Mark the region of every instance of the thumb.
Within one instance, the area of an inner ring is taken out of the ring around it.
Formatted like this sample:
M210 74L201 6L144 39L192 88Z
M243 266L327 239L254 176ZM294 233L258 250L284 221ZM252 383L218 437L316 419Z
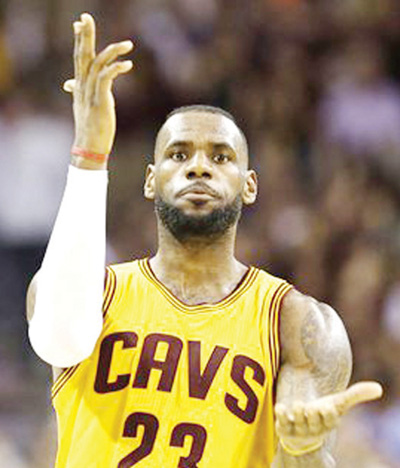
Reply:
M341 415L345 413L353 407L361 403L379 399L383 394L383 389L380 383L373 381L365 381L354 384L344 391L336 394L332 395L333 402L339 414Z
M73 93L75 86L76 80L74 79L68 79L63 85L63 90L69 93Z

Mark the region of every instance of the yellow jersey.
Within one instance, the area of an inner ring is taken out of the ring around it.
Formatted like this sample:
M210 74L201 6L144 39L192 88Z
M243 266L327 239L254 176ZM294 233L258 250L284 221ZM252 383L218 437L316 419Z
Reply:
M57 416L59 441L56 468L264 468L270 467L276 447L273 416L274 386L279 364L279 314L281 301L291 286L285 281L251 266L242 281L229 296L215 304L187 305L174 296L153 274L148 258L108 267L104 301L104 326L92 355L77 365L64 370L53 385L52 400Z

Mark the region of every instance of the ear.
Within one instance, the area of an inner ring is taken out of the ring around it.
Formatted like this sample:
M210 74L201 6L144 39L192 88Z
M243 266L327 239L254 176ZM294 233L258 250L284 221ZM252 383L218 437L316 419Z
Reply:
M254 170L248 170L246 173L246 178L244 187L242 195L242 199L244 204L249 205L254 203L256 199L258 190L258 183L257 176Z
M154 165L150 163L147 167L146 171L144 189L144 197L150 200L154 200L155 196L155 176Z

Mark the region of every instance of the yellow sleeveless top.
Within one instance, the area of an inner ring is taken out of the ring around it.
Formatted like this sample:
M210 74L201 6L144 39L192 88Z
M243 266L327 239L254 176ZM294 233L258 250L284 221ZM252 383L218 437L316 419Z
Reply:
M279 364L279 314L281 301L291 285L252 266L234 292L218 303L188 306L171 294L155 277L146 259L108 267L104 303L104 326L92 356L77 365L64 370L52 387L52 401L57 414L59 443L56 468L252 468L268 468L272 461L276 446L273 417L274 386Z

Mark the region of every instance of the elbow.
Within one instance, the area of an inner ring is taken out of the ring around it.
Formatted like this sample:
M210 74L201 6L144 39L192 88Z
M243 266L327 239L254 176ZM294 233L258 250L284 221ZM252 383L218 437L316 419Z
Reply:
M62 329L57 334L57 330L49 330L37 323L34 317L29 325L28 334L31 345L38 357L47 363L55 367L64 368L73 366L81 362L90 357L94 350L102 328L102 324L91 324L90 327L81 327L70 330Z

